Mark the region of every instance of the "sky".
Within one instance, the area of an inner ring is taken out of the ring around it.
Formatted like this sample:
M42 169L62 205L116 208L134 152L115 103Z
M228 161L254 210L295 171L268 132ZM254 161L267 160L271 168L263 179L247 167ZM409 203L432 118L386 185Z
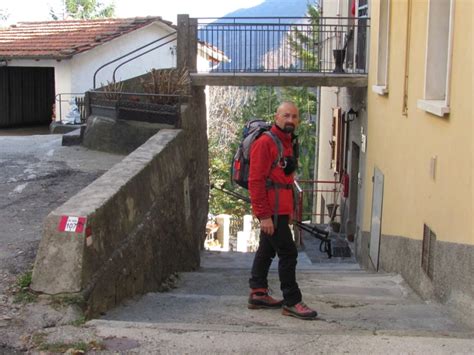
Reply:
M165 19L176 23L177 14L188 14L192 17L219 17L238 9L252 7L263 2L265 0L115 0L116 15L118 17L153 16L160 16ZM51 7L59 9L63 0L0 0L0 9L6 9L9 16L7 20L7 24L25 21L34 21L51 20L49 13ZM102 0L101 2L105 4L110 4L111 0Z

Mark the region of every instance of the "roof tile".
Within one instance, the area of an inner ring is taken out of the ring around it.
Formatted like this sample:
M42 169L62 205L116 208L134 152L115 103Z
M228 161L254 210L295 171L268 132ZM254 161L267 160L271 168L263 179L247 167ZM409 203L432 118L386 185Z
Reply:
M157 21L161 22L171 27L175 27L172 23L161 19L161 17L138 17L134 18L115 18L88 20L71 20L36 22L22 22L5 29L0 29L0 59L7 59L21 58L38 59L43 58L64 59L69 58L78 53L84 52L124 34L138 29Z

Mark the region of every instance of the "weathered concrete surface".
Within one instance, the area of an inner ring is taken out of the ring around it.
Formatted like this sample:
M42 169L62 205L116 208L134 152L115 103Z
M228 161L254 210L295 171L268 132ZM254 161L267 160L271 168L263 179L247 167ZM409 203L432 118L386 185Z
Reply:
M162 130L96 181L51 213L45 221L43 235L33 273L32 289L48 294L77 293L85 299L87 317L95 316L115 306L122 300L138 294L158 289L160 285L172 272L195 269L199 266L199 253L201 242L204 238L208 199L208 168L206 134L205 107L198 101L194 101L184 107L181 118L182 130ZM77 232L66 232L58 230L62 216L84 217L86 221L84 228ZM194 88L193 100L201 100L205 97L202 88Z
M63 134L71 132L84 127L86 125L80 124L64 124L60 122L54 121L50 123L49 129L51 134Z
M189 269L199 266L198 248L199 242L177 229L170 231L172 226L186 223L184 201L185 193L189 194L189 182L185 183L184 149L179 149L184 142L179 130L163 130L97 180L49 215L44 224L44 233L35 265L32 289L50 294L83 292L89 304L88 314L92 315L108 309L125 297L156 289L165 276L178 269ZM87 226L92 234L86 242L86 229L79 233L57 231L62 216L81 216L87 218Z
M383 235L380 244L380 269L390 272L400 273L413 289L426 299L434 299L452 306L469 322L474 326L474 246L436 241L433 263L433 279L431 280L423 270L421 266L422 241L407 238Z
M182 273L176 289L167 293L150 293L137 300L129 300L100 319L87 322L87 330L94 329L96 336L103 339L119 339L125 344L133 344L133 348L128 350L139 353L193 353L197 354L218 353L260 354L269 353L325 354L330 353L401 353L468 354L474 351L473 331L451 316L446 307L435 303L425 303L409 288L398 274L370 273L360 270L356 264L345 263L333 264L311 264L311 257L300 251L297 277L306 303L319 311L319 319L315 321L303 321L281 315L281 310L249 310L246 306L249 274L253 254L204 252L201 257L201 268L198 272ZM275 261L270 273L270 283L276 297L280 295ZM51 342L58 338L53 330L47 339ZM121 350L111 347L107 350Z
M69 146L80 145L82 142L83 137L85 129L85 127L80 127L82 128L79 128L69 132L62 135L62 145L65 146Z
M474 246L436 241L433 262L433 279L430 279L421 267L422 241L402 237L382 235L380 244L379 269L386 272L398 272L412 288L425 300L433 300L444 303L468 323L474 326L474 273ZM358 254L357 259L362 267L369 269L373 268L369 258L369 248L370 232L363 232L360 240L356 240Z
M23 340L36 331L40 320L44 323L39 327L50 326L52 317L44 313L45 307L36 303L27 305L15 303L16 281L19 276L31 270L41 237L41 224L47 215L101 175L112 166L121 160L124 156L89 150L81 146L67 147L61 145L61 135L49 135L48 125L43 127L28 127L17 129L0 130L0 284L0 353L12 353L12 348L21 349ZM64 311L57 320L68 316ZM51 315L56 313L52 308Z
M8 269L15 273L19 270L24 270L13 265L9 266L3 264L2 259L9 265L13 259L22 259L26 253L30 254L29 249L34 246L33 256L36 252L37 243L41 238L41 225L43 220L52 210L66 201L73 195L93 181L113 165L121 160L123 156L88 150L82 147L61 147L61 135L2 136L6 130L0 130L0 202L0 240L1 244L0 253L0 268ZM28 132L35 133L35 129L29 128ZM14 130L18 135L21 130ZM45 126L44 133L48 132Z
M174 125L131 121L98 116L89 116L87 123L87 127L84 133L83 141L83 145L88 148L108 152L120 154L129 154L145 142L152 136L157 133L160 129L169 129L174 128Z
M214 86L294 86L317 87L321 86L336 87L367 87L367 75L361 74L303 73L213 73L209 74L199 73L191 73L192 85L201 86L207 85Z
M305 251L299 252L297 277L306 303L318 309L319 317L317 321L303 321L281 315L281 310L250 310L246 308L249 275L253 254L206 252L201 253L201 267L198 271L181 273L172 292L149 293L140 298L126 301L99 319L93 320L80 327L59 326L39 330L43 343L72 343L93 341L106 347L105 353L176 354L190 353L197 354L226 353L251 354L309 354L347 353L470 354L474 352L474 331L451 314L449 308L441 304L425 302L412 291L399 275L393 274L365 272L349 259L326 263L314 256L319 241L308 238ZM276 260L272 266L269 279L275 297L280 297Z

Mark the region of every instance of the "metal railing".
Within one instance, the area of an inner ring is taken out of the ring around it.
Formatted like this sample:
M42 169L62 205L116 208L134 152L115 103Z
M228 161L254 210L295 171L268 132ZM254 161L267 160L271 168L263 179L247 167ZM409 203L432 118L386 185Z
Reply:
M203 41L219 49L229 60L221 62L218 66L213 68L210 72L231 73L241 72L262 73L367 73L366 56L367 50L366 45L370 18L321 17L317 20L307 17L300 18L286 17L242 17L240 18L198 18L197 40Z
M84 93L58 93L55 98L55 104L57 108L57 114L60 122L68 121L69 123L70 120L65 120L66 116L71 114L71 120L76 121L74 120L76 114L79 116L80 123L83 123L86 121L86 111L84 99ZM74 123L79 123L79 122L71 122Z
M186 95L158 94L149 93L117 92L98 90L88 92L90 114L118 119L156 123L163 123L178 126L180 122L180 107L183 101L190 97Z
M295 213L297 220L302 221L308 219L312 221L317 217L317 222L322 224L334 221L337 217L341 217L340 211L337 210L341 202L341 197L342 183L336 180L295 180L296 192L296 209ZM306 210L304 204L305 198L318 203L317 204L317 208L311 211L307 208Z
M150 46L166 39L167 41L149 49L121 63L114 69L112 79L115 83L115 74L118 68L154 50L161 48L161 47L174 41L177 39L175 31L164 36L146 44L135 49L106 63L101 66L94 72L93 77L93 88L95 89L97 88L96 83L96 78L99 71L108 66L133 54ZM173 37L170 39L168 38Z

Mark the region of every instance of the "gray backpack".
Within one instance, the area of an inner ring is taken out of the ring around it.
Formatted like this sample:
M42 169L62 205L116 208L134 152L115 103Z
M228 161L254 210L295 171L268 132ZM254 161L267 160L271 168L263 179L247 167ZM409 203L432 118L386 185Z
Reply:
M250 167L250 152L253 142L263 134L265 134L272 138L278 149L278 155L272 165L272 169L275 168L283 156L283 147L279 138L270 131L271 125L265 121L260 119L255 119L246 123L243 132L243 139L240 144L234 157L231 167L231 181L248 190L248 182Z

